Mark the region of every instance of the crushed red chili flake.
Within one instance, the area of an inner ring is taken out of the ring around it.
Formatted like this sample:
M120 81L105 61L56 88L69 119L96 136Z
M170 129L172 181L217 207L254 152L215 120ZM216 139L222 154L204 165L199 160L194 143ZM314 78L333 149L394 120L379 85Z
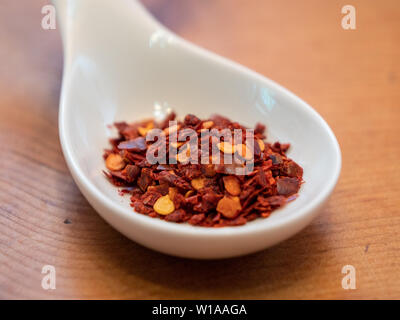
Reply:
M295 162L287 157L286 153L290 145L277 142L273 144L266 142L265 125L259 123L255 126L252 137L246 136L241 144L236 144L232 135L219 136L215 132L239 130L244 134L247 128L220 115L215 115L208 119L203 120L191 114L186 115L183 121L177 121L175 113L171 113L161 122L147 120L131 124L120 122L114 124L119 134L118 138L110 139L111 148L104 151L105 164L108 170L105 174L112 184L120 188L120 195L129 194L132 208L139 213L177 223L187 223L198 226L211 227L238 226L259 218L266 218L276 209L295 199L303 181L303 169ZM158 156L164 156L168 160L176 160L168 163L150 163L145 153L155 150ZM153 129L162 129L163 139L152 141L146 138ZM239 175L236 170L244 167L245 160L252 164L252 168ZM191 138L196 138L195 144L199 154L192 154ZM225 162L224 154L232 157L233 162ZM216 162L215 153L219 154L220 158ZM192 159L197 159L199 163L191 163ZM248 149L248 142L254 147ZM159 148L164 141L165 147ZM171 125L170 120L176 123ZM204 159L210 160L204 163Z

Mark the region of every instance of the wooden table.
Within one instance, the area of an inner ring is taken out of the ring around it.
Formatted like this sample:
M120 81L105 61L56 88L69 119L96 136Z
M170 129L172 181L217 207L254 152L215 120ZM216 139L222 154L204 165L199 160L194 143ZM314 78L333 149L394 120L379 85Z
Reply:
M176 258L154 252L128 240L104 222L81 195L67 170L59 144L57 123L58 103L62 70L62 50L58 30L42 30L41 25L41 7L47 2L40 0L2 0L0 7L0 160L0 298L254 298L269 299L318 298L400 298L400 172L399 168L400 146L400 4L398 0L305 1L275 0L146 0L146 4L158 19L184 38L241 63L277 81L310 103L328 122L337 136L343 155L343 167L339 183L323 212L310 226L293 238L265 251L244 257L220 261L198 261ZM344 30L341 26L341 7L348 3L356 6L357 30ZM56 269L56 289L46 291L41 287L43 265L54 265ZM353 265L356 270L356 290L343 290L341 283L344 276L341 272L343 265Z

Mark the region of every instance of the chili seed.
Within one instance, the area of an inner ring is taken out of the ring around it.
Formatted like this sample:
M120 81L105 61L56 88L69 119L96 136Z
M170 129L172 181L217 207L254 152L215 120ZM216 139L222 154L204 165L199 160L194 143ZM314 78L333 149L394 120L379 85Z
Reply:
M111 153L107 158L106 161L106 166L109 170L114 171L122 170L125 166L126 164L121 156L118 154Z
M170 198L169 195L166 195L159 198L158 198L153 207L154 211L162 215L167 215L175 211L175 207L173 202Z

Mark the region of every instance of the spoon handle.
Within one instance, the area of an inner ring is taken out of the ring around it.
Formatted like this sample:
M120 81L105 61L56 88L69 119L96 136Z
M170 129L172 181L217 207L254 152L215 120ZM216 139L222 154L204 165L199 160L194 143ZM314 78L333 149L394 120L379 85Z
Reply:
M95 12L99 11L108 15L117 24L119 19L129 19L133 25L139 28L148 27L155 29L164 28L145 8L138 0L79 0L51 0L56 9L57 17L57 25L60 29L64 47L65 50L70 33L83 31L87 27L92 24L95 26L102 22L96 14ZM98 34L94 34L94 36L102 36Z
M65 47L65 43L64 43L66 36L67 19L67 15L68 9L71 3L70 1L66 0L52 0L52 2L56 9L57 17L57 26L60 30L64 47Z

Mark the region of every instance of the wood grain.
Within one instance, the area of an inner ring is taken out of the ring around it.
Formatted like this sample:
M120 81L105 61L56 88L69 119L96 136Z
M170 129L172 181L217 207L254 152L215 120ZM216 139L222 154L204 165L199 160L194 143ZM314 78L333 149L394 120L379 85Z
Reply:
M62 50L58 31L41 30L41 7L47 2L40 0L2 0L0 6L0 156L0 298L143 298L242 298L279 299L400 298L400 171L398 167L400 152L399 134L400 112L400 3L396 0L351 0L357 11L357 30L347 31L341 28L341 7L349 1L333 0L274 1L270 0L145 0L145 4L159 20L184 38L241 63L281 83L311 104L328 122L337 136L343 152L343 169L339 183L323 213L310 226L293 238L265 251L245 257L220 261L195 261L176 258L156 253L126 239L103 221L81 195L67 170L59 144L57 122L59 92L62 70ZM57 289L46 291L41 288L42 266L48 264L55 265L57 274ZM342 290L342 266L352 264L357 272L357 290Z

